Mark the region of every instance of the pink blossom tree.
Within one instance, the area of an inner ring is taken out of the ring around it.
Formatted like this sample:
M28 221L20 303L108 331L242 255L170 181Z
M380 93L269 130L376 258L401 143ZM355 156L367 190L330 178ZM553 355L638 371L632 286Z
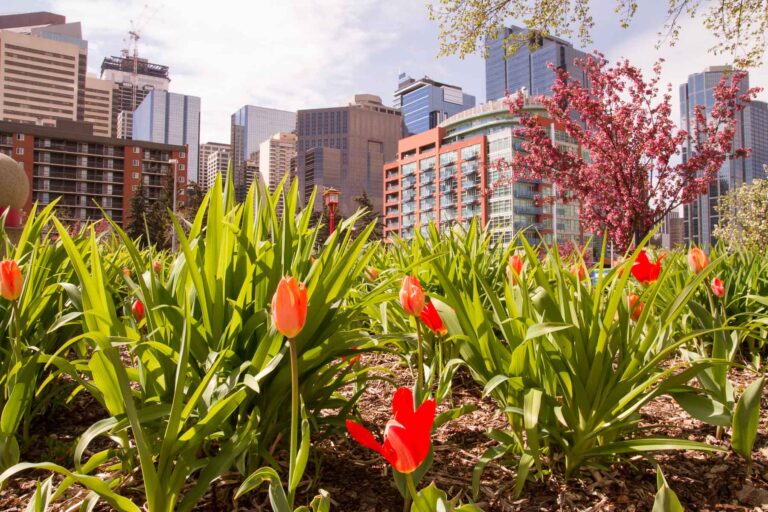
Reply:
M607 231L609 238L622 249L629 247L633 239L639 241L672 210L705 192L726 159L746 156L749 150L732 147L736 126L736 115L759 90L751 89L742 95L739 85L745 73L736 71L714 88L715 105L708 113L700 106L694 109L693 151L683 163L677 157L690 135L671 120L671 84L659 98L660 61L654 67L654 76L647 82L638 68L625 60L611 67L601 53L578 62L589 78L589 89L573 79L562 69L552 70L557 74L551 97L536 97L552 121L577 142L583 151L579 154L560 149L552 142L548 129L540 117L523 112L524 98L519 94L510 99L510 112L521 117L521 126L515 134L523 139L522 152L516 152L512 160L498 164L504 172L494 187L521 179L541 179L554 184L561 200L578 201L581 221L586 231L596 233Z

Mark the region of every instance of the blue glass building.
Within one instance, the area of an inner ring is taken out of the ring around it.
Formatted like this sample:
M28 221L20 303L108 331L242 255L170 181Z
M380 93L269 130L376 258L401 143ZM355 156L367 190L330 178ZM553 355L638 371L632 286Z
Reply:
M517 27L510 27L500 31L496 38L485 41L488 48L485 62L486 68L486 102L504 98L507 92L514 93L524 87L531 96L551 95L551 88L555 80L555 74L549 67L550 63L569 72L572 78L587 84L586 77L582 69L574 64L575 59L587 58L588 54L575 48L567 41L549 36L545 37L539 36L532 42L535 49L525 45L513 54L507 56L508 45L504 40L515 34L523 35L528 34L527 30Z
M684 206L683 225L684 242L707 246L717 242L711 234L720 219L717 207L721 197L730 190L758 179L765 178L764 165L768 164L768 103L753 100L745 109L738 113L734 147L747 147L752 149L749 158L726 159L718 173L717 179L710 184L707 193L701 195L695 200ZM689 75L687 82L679 86L681 117L681 127L691 134L695 131L695 107L700 104L708 112L715 104L713 91L725 74L733 72L731 66L710 66L702 72ZM684 162L696 151L693 142L690 138L683 146L682 155ZM742 95L749 87L748 75L740 84Z
M198 97L158 90L151 90L133 113L132 139L179 145L187 145L189 153L187 163L189 169L179 169L187 172L188 181L198 181L198 157L200 142L200 118L201 99Z
M402 111L406 134L410 135L417 134L435 127L445 119L467 109L475 106L475 97L465 93L458 87L437 82L427 77L416 80L402 72L399 76L398 88L394 94L394 106Z

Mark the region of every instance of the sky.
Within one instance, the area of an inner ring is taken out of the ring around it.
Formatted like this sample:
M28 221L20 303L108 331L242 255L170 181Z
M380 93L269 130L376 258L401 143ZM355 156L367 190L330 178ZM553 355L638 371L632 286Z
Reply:
M291 110L337 106L355 94L370 93L378 95L390 106L400 71L417 78L427 75L435 80L459 86L482 102L485 94L484 62L479 54L462 58L437 56L439 44L437 23L429 20L425 0L222 0L203 4L207 8L194 8L195 2L172 0L2 0L0 14L49 10L66 16L69 22L80 21L89 44L88 69L98 75L103 57L121 54L133 19L140 34L139 56L170 67L171 91L202 97L201 141L229 142L230 115L245 104ZM626 57L649 74L656 59L665 58L661 83L673 83L673 111L677 119L677 85L707 66L727 63L727 56L717 56L708 52L714 41L699 19L684 19L680 39L673 48L667 44L654 48L665 20L663 1L641 2L630 29L622 29L613 10L617 0L591 0L592 12L596 25L592 35L593 44L583 48L576 40L574 45L588 51L599 49L612 61ZM768 65L750 71L750 85L768 87Z

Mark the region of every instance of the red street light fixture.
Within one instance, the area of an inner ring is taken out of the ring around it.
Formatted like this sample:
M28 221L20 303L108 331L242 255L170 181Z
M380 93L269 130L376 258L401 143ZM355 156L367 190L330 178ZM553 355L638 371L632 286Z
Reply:
M337 207L339 203L339 199L340 195L339 191L331 187L326 187L323 193L324 203L329 211L330 233L331 235L334 231L335 227L335 212Z

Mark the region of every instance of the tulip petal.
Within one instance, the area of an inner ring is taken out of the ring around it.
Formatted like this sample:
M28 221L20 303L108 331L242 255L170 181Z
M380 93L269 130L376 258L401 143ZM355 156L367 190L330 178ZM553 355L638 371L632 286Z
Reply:
M385 457L396 470L402 473L409 473L415 471L421 464L428 455L431 442L429 435L404 426L394 420L390 420L387 425L387 433L382 453Z
M346 426L351 437L360 444L381 454L383 454L383 446L379 443L368 429L353 421L347 419Z
M394 419L404 425L407 425L411 423L414 417L414 400L412 390L407 387L400 387L395 392L392 403L393 413Z

